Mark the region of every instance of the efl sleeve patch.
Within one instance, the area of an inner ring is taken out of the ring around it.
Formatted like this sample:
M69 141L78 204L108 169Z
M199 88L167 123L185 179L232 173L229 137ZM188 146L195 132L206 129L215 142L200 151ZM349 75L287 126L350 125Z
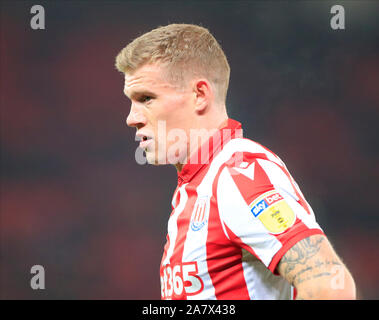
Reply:
M291 227L295 223L296 217L294 212L287 203L284 199L277 191L273 190L265 193L260 196L252 202L249 206L254 218L259 219L264 226L270 233L274 234L278 234L282 233Z

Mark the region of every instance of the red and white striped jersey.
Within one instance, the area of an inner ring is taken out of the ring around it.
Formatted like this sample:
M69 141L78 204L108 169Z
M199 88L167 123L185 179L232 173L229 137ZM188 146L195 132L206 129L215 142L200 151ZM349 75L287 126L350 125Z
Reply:
M323 233L314 216L313 212L296 183L278 156L256 142L242 137L241 123L229 118L227 127L219 130L230 134L219 134L210 139L208 161L198 164L190 160L178 175L178 184L172 200L172 211L168 223L168 233L160 268L161 290L161 299L291 299L294 295L294 288L283 278L276 273L275 269L283 254L298 241L311 235Z

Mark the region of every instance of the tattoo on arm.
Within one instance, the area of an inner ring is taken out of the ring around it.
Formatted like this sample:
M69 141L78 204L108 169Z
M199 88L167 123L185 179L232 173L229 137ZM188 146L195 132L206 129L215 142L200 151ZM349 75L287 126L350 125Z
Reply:
M319 253L328 245L325 237L320 235L314 235L316 236L311 236L300 241L291 248L286 253L282 258L278 266L279 273L287 279L293 285L297 286L301 283L311 280L313 280L327 276L332 276L331 270L333 265L342 265L335 257L329 257L326 259Z
M285 254L281 260L281 263L285 264L285 273L289 273L291 271L299 264L305 265L310 257L314 256L318 253L320 249L320 244L326 239L322 238L317 239L314 241L309 237L300 241L294 246Z

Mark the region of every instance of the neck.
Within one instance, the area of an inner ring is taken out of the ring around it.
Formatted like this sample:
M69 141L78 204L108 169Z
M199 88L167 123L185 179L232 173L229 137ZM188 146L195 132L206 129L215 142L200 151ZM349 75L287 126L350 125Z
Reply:
M213 121L211 122L215 125L209 125L210 122L208 122L208 125L203 127L199 126L196 128L201 129L205 128L209 132L213 130L218 130L226 126L228 121L228 116L225 114L224 116L220 118L217 122ZM181 171L183 167L194 154L194 153L198 152L198 150L194 150L192 151L188 144L187 149L189 151L186 158L182 161L174 165L177 171L177 172L181 172Z

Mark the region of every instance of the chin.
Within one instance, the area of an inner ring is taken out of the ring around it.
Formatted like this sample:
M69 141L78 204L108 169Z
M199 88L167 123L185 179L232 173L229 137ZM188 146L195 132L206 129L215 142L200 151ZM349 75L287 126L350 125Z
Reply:
M160 165L174 165L174 166L180 163L183 163L183 159L185 159L186 154L185 152L181 152L180 156L178 158L178 154L170 154L162 156L162 154L159 158L158 152L146 151L145 156L146 156L146 160L148 164L159 166Z
M163 165L167 164L167 163L166 159L160 159L151 152L146 152L146 159L148 164L154 165L156 166Z

